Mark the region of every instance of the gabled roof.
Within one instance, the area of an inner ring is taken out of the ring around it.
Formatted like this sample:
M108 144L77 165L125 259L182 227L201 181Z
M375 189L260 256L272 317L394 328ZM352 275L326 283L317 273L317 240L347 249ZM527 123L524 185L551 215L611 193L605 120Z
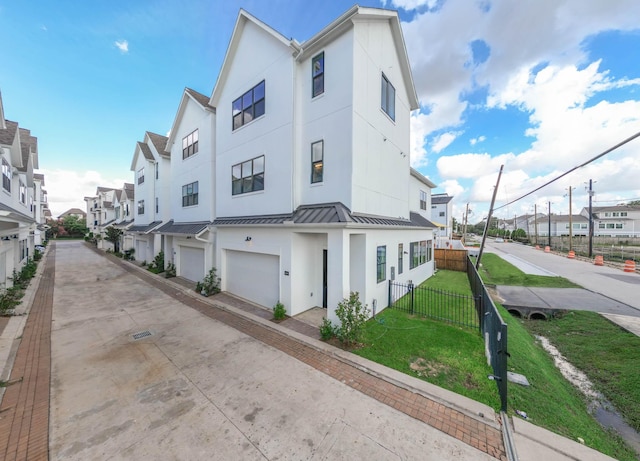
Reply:
M22 152L23 168L26 170L28 163L29 158L31 157L33 164L33 168L38 168L38 159L37 138L31 135L30 129L19 128L21 147Z
M99 186L98 185L96 194L100 194L100 193L112 191L115 190L112 188Z
M152 152L150 148L147 144L142 142L138 142L137 144L140 150L143 154L146 159L151 161L155 161L155 159Z
M124 183L123 188L126 192L133 191L135 190L135 187L133 183Z
M120 202L122 198L122 195L124 191L121 189L116 189L115 192L115 196L118 202Z
M410 170L410 174L428 187L433 188L437 187L437 185L435 184L415 169L411 167Z
M170 153L167 149L167 144L168 138L162 135L148 131L146 133L154 147L158 153L160 155L164 157L170 157Z
M608 212L631 211L640 211L640 206L628 205L615 205L613 206L592 207L593 213ZM586 208L586 209L588 213L588 208Z
M298 41L288 39L271 27L253 16L243 9L240 9L229 44L226 51L222 66L219 73L210 101L210 105L215 107L218 101L220 89L225 85L230 69L231 60L237 49L242 34L247 23L252 23L286 47L291 48L292 54L299 52L300 48Z
M41 182L41 186L44 186L45 184L44 178L44 174L34 173L33 178L35 179L33 180L38 180Z
M183 116L189 101L193 101L199 105L204 110L209 111L215 114L215 107L209 104L209 98L206 96L190 88L185 88L182 95L178 109L171 128L169 136L166 140L166 149L170 152L172 146L175 141L176 131L177 133L177 127Z
M86 216L86 212L78 208L72 208L59 215L59 219L69 215L79 215Z
M196 235L207 229L211 222L207 221L196 222L182 223L175 223L174 220L171 220L159 228L154 232L165 234L173 234Z
M446 204L450 202L453 198L453 196L449 196L445 193L446 194L438 194L432 195L431 200L432 204Z
M0 130L4 129L6 128L4 115L4 111L1 91L0 94Z
M5 120L5 128L0 130L0 144L7 145L12 145L15 139L16 134L18 131L18 123L9 120Z

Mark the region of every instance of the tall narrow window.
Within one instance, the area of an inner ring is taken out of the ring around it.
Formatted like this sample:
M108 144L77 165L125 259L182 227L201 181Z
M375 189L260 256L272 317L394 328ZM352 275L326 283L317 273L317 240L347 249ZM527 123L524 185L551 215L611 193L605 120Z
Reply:
M139 185L143 183L144 183L144 166L137 171L137 182Z
M377 281L378 283L382 282L386 280L386 246L377 246Z
M11 167L9 163L3 158L2 161L2 172L3 178L2 176L3 181L2 186L3 184L3 189L7 191L7 192L11 192Z
M395 121L395 89L383 72L381 82L381 108L391 119Z
M197 129L191 133L183 138L182 144L183 152L183 160L193 155L198 152L198 141L199 137L198 133L198 129Z
M316 56L312 60L312 97L315 97L323 93L324 93L324 51Z
M145 205L144 200L140 200L139 202L138 200L138 215L143 215L145 211Z
M261 116L265 114L265 82L264 80L257 85L232 102L232 130L235 130Z
M19 183L19 198L20 202L26 205L26 188L25 184L21 181Z
M155 179L158 180L159 178L159 163L156 163L155 166Z
M399 244L398 245L398 274L402 274L403 272L403 244L401 243Z
M156 214L159 213L159 199L157 196L155 199L155 212Z
M420 190L420 209L422 210L426 210L427 202L427 193L424 191Z
M182 206L184 207L198 205L198 181L182 186Z
M261 156L232 166L232 195L236 195L251 192L264 190L264 178L265 160L264 156Z
M323 141L318 141L311 144L311 183L318 183L323 181Z

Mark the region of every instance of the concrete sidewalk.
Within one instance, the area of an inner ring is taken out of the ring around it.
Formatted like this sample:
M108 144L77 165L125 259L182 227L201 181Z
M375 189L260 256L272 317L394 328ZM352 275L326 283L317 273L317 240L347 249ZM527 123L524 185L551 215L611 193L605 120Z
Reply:
M52 340L51 420L50 456L17 457L4 459L372 459L507 459L498 418L492 408L361 358L317 340L318 331L292 318L279 325L267 320L265 309L224 294L204 299L190 289L118 259L95 253L79 242L57 250L55 303L52 287L43 284L42 309L33 308L19 347L33 352L47 341L25 341L33 332L46 331L46 313L54 309ZM518 459L597 460L612 459L579 444L518 420L512 426ZM43 407L23 400L7 411L13 414L11 429L29 427ZM46 435L21 430L19 440L24 444L46 441ZM30 384L37 401L49 401L48 389ZM132 339L133 333L143 333L142 339Z

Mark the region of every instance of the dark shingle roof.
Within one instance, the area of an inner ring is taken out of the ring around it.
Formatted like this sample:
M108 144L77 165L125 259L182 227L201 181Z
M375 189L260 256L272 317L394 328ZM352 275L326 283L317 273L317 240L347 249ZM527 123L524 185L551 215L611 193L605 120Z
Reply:
M209 105L210 98L188 87L184 90L189 94L200 104L204 107L209 108L213 107Z
M41 181L41 185L44 186L45 184L44 178L44 174L33 173L35 174L33 176L34 180L39 180Z
M410 212L410 218L413 223L418 226L423 227L437 228L438 226L433 223L418 213L412 212Z
M127 191L131 190L133 191L135 186L134 185L133 183L124 183L123 189L127 190Z
M161 222L163 221L155 221L147 225L137 225L133 226L128 229L129 232L144 233L149 233L163 223Z
M5 120L6 124L6 129L0 129L0 144L8 145L12 145L14 141L16 134L18 130L18 123L9 120Z
M97 189L97 193L106 192L108 192L114 190L113 188L98 186Z
M157 152L161 155L165 157L169 157L171 153L166 150L168 138L164 136L148 131L146 132L155 148Z
M447 194L434 194L436 195L432 195L431 202L433 204L446 204L450 202L453 198L452 196L448 196Z
M147 160L154 161L155 159L151 151L151 150L147 144L142 142L137 142L138 146L143 154L143 155Z
M159 228L155 232L166 234L181 234L194 235L198 234L207 228L207 226L211 224L209 221L196 222L184 223L176 223L172 220L171 220Z

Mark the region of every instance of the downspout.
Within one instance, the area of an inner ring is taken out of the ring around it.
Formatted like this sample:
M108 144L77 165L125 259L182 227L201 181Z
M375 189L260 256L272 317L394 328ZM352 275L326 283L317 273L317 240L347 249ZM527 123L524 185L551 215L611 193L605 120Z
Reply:
M208 226L198 233L194 235L195 240L206 243L209 243L209 241L210 240L201 238L202 235L209 230Z
M291 194L291 204L290 208L292 213L295 212L297 183L299 180L296 169L297 161L296 163L298 130L297 123L297 106L298 102L297 93L297 67L298 59L302 54L303 51L301 46L294 40L290 40L290 47L294 50L292 62L292 154L291 163L292 171Z

